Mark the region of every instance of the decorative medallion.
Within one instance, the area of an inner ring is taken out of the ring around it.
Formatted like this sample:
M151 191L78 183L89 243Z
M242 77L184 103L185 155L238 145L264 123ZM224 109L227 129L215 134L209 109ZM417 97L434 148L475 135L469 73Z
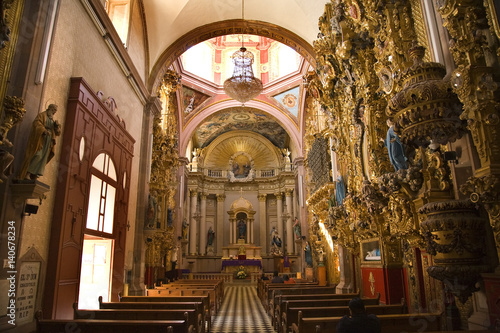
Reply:
M360 10L359 6L357 2L353 2L350 7L349 12L350 16L356 21L359 21L360 19Z
M392 92L394 84L394 81L392 73L387 67L383 67L378 71L377 72L377 76L379 77L380 81L380 89L382 89L386 94L390 94Z
M297 97L294 95L292 94L288 94L283 97L282 102L286 107L291 108L295 107L295 106L297 102Z

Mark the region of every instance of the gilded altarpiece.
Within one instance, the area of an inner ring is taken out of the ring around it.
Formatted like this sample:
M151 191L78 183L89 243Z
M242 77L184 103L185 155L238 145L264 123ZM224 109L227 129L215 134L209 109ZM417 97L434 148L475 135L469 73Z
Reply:
M461 104L452 89L452 82L446 78L443 66L431 62L423 17L423 10L419 1L365 2L346 0L326 3L324 15L319 18L320 38L313 43L316 53L317 72L307 74L308 107L309 119L320 110L328 117L328 126L321 130L313 126L306 126L306 150L310 149L314 138L321 136L329 139L336 158L337 168L347 183L347 193L341 204L331 200L333 186L318 189L311 183L308 203L319 216L311 216L311 233L318 232L317 222L324 222L333 240L347 249L356 257L361 257L360 244L372 238L380 239L382 260L380 268L386 270L385 283L398 290L393 296L386 294L388 303L395 302L399 295L406 297L410 309L419 310L426 306L426 299L436 296L440 284L427 282L431 279L426 266L436 264L428 254L420 258L420 250L429 245L420 226L427 216L419 208L430 202L453 200L452 190L453 182L451 170L445 159L446 144L453 141L465 132L465 122L460 118ZM401 138L408 165L399 170L391 165L384 142L388 131L386 119L392 120L395 133ZM459 277L464 285L470 280L464 276ZM459 290L452 290L455 295L464 297ZM369 288L368 284L363 292L368 296Z

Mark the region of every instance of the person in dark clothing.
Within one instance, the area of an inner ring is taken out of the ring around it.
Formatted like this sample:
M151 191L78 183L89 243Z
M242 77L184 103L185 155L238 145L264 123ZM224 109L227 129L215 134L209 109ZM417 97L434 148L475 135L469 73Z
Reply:
M278 271L274 271L274 275L271 281L271 283L284 283L284 279L278 275Z
M262 273L261 278L261 280L269 280L269 278L264 274L266 273Z
M340 320L337 326L336 331L339 333L381 333L381 328L379 320L376 315L372 314L367 315L363 301L359 298L353 298L349 303L349 308L351 313L350 317L346 315Z

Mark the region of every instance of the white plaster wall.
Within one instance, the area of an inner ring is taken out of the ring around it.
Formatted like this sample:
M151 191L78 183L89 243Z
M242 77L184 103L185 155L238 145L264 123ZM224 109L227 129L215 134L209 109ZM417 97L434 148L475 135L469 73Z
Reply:
M135 65L140 75L143 82L147 81L146 80L148 69L146 67L145 50L146 44L144 39L144 35L143 31L144 27L144 22L142 21L142 17L138 1L132 1L133 7L131 13L132 17L131 18L129 33L129 41L127 49L129 54Z
M45 90L40 104L45 107L49 103L55 103L60 107L55 117L62 125L64 132L64 126L70 80L71 77L83 77L95 91L100 90L104 92L105 97L111 96L116 100L118 109L114 111L125 121L127 130L136 140L134 147L134 157L132 161L132 174L130 188L129 209L128 216L131 227L127 235L127 254L132 250L137 201L137 191L139 163L141 130L143 118L143 106L102 38L79 0L65 0L60 2L60 6L55 28L45 80ZM43 259L47 260L55 193L57 177L57 170L62 150L68 148L63 146L60 136L55 147L56 154L53 160L47 165L45 174L39 180L49 185L52 189L48 194L39 209L38 214L26 218L23 227L21 246L19 256L23 255L34 243ZM130 261L127 257L126 263Z

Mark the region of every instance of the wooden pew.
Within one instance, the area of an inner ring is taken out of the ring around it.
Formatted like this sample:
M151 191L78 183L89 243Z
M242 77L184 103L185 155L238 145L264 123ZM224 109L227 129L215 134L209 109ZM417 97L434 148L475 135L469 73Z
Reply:
M156 290L159 290L158 295L162 296L171 295L175 296L198 295L204 295L208 293L212 302L213 309L216 313L222 302L223 293L218 286L214 285L208 285L186 284L181 285L179 284L164 284L164 285L156 287L153 289L146 289L146 296L156 296L157 293ZM204 291L197 291L202 290Z
M318 286L318 282L307 282L306 281L302 282L293 284L275 283L265 283L263 286L263 291L261 297L261 301L264 307L267 307L269 303L268 300L271 298L272 294L272 290L279 289L284 289L307 287L311 287Z
M155 297L167 297L171 296L175 297L186 296L209 296L209 301L210 309L214 311L215 314L218 310L218 301L216 298L215 289L212 288L208 289L205 288L201 289L193 289L183 288L179 289L176 288L172 289L146 289L146 296Z
M173 281L167 284L163 284L159 286L155 286L155 288L161 289L165 287L172 286L189 287L194 286L198 287L202 286L206 286L215 287L218 297L222 299L224 296L224 282L222 279L218 280L215 279L211 280L199 280L201 279L195 280L182 279L180 280Z
M298 313L301 312L304 318L313 317L319 318L320 317L341 317L345 315L350 315L350 309L346 306L328 306L324 307L296 307L288 308L287 311L282 313L280 329L278 332L286 333L292 331L292 324L298 325ZM395 305L370 305L365 307L367 313L370 314L380 315L395 314L404 314L408 312L405 304L397 304Z
M275 306L275 300L278 296L283 295L294 295L307 294L311 295L328 294L334 294L336 290L336 287L308 286L295 286L295 288L285 288L271 289L271 294L268 307L268 313L271 317L273 326L274 324L274 318L276 318L275 311L276 307Z
M282 325L281 324L282 302L289 300L305 300L312 299L316 300L323 299L351 299L355 297L359 297L359 289L357 293L352 293L338 294L334 293L318 294L283 294L275 295L273 302L274 306L273 319L273 324L276 320L278 326Z
M309 299L305 300L291 300L283 301L281 305L281 309L282 313L286 313L288 310L288 308L309 307L344 307L348 308L348 305L351 299ZM379 305L380 301L380 293L377 298L362 298L365 306L374 305Z
M207 327L206 331L209 331L211 327L211 312L209 300L209 296L177 296L159 297L137 296L124 296L120 298L120 302L115 302L103 303L101 296L99 299L100 309L109 308L120 308L124 309L132 307L133 308L143 308L150 309L155 308L176 309L174 308L183 309L189 307L197 309L202 314ZM133 305L133 303L147 303L144 305ZM121 305L120 303L125 303ZM164 305L157 305L162 304Z
M272 304L274 306L273 300L276 295L295 294L304 294L308 293L307 290L315 289L317 291L311 293L317 294L326 293L335 293L335 287L327 287L315 285L307 284L281 284L279 285L273 284L265 287L267 287L265 292L263 305L267 312L270 316L274 307L271 307Z
M199 313L194 309L110 309L86 310L78 309L78 304L74 303L74 319L86 319L109 320L186 320L189 326L193 327L193 332L198 333L203 333L204 321L201 313Z
M421 313L418 314L379 315L378 318L379 318L382 332L387 333L416 332L426 332L439 331L443 325L442 313ZM301 311L299 314L298 325L292 324L292 333L320 333L325 332L332 333L336 333L336 326L342 317L314 317L304 318Z
M55 333L68 332L91 333L135 333L139 332L158 333L193 333L193 327L188 325L186 320L156 320L152 321L148 320L107 320L85 319L64 320L60 319L53 320L51 319L42 319L41 312L37 312L36 319L37 333Z

